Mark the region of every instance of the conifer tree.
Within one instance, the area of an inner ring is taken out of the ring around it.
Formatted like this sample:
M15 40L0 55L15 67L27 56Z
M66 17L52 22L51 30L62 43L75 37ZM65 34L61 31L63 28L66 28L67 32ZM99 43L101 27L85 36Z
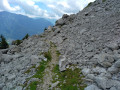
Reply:
M26 34L24 38L21 40L28 39L29 35L30 34Z
M6 39L2 34L0 37L0 49L5 49L9 47L8 43L7 43Z

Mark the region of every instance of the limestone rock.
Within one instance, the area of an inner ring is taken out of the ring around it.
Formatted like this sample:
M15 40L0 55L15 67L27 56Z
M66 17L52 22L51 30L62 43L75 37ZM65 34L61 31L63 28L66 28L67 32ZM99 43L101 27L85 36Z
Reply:
M107 87L107 79L103 77L96 77L95 82L96 80L97 85L101 88L105 90Z
M89 74L90 74L91 70L88 68L84 68L82 71L83 75L85 75L85 76Z
M87 87L83 90L102 90L100 89L95 85L91 85Z
M115 62L114 66L117 68L120 68L120 58L119 60Z
M51 89L52 89L57 86L60 82L58 81L56 82L51 85Z
M114 62L114 58L108 54L104 53L100 53L102 54L96 55L93 57L96 58L99 64L103 66L104 67L108 67L112 66L112 62Z
M115 50L119 49L119 47L117 43L109 43L111 44L107 45L107 47L113 50Z
M63 19L69 17L69 15L65 14L62 16Z
M98 74L102 73L106 73L106 70L103 68L97 67L92 69L93 73L100 73Z
M114 87L111 87L110 90L118 90Z
M62 71L66 70L67 60L66 62L66 57L65 56L61 56L59 60L59 70Z
M119 69L113 66L109 68L108 67L108 72L113 73L111 74L117 73Z
M60 19L56 21L56 26L60 25L61 26L65 24L64 20L62 19Z

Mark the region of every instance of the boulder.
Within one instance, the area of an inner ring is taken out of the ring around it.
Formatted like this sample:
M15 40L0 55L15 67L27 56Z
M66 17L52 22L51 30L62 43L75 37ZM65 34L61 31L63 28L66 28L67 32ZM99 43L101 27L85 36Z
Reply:
M7 54L8 50L9 49L3 49L1 50L2 54Z
M8 80L13 80L16 76L17 75L13 74L8 76Z
M66 56L61 56L59 60L59 70L62 71L66 70L67 60L66 61Z
M89 74L90 74L91 70L88 68L84 68L82 71L83 75L85 75L85 76Z
M112 74L114 74L118 72L119 70L119 69L113 66L109 68L108 67L108 72Z
M106 90L107 86L107 78L103 77L97 77L96 76L95 81L99 87L105 90Z
M120 90L120 82L116 80L114 80L108 79L107 82L107 88L110 88L114 86L114 90L116 88L118 90Z
M103 89L99 89L96 85L89 85L91 86L87 86L84 90L101 90Z
M93 74L89 74L86 76L88 79L95 80L95 75Z
M34 55L32 55L31 58L31 63L34 64L39 63L41 61L40 56Z
M2 57L5 63L8 63L12 61L13 59L14 58L10 55L5 54L3 55L2 56Z
M110 90L118 90L114 87L111 87Z
M113 87L114 85L117 89L118 90L120 89L120 82L116 80L109 79L104 77L96 77L95 82L96 80L97 85L104 90L108 90L106 89Z
M119 49L119 45L116 43L111 43L107 45L108 48L114 50L115 50Z
M13 54L16 52L18 53L21 52L21 48L16 46L17 47L12 48L9 52Z
M120 59L114 63L114 65L116 68L120 68Z
M52 89L57 86L60 82L58 81L56 82L51 85L51 89Z
M92 69L93 73L99 74L102 73L106 73L106 70L105 69L100 67L97 67Z
M57 20L55 25L57 26L60 25L61 26L65 24L65 21L62 19L58 19L60 20Z
M52 31L52 27L50 25L47 30L50 31Z
M62 19L64 19L70 16L66 14L65 13L62 17Z
M114 57L113 56L106 53L102 53L98 55L95 55L94 58L97 59L98 63L104 67L111 67L112 66L112 62L114 62Z

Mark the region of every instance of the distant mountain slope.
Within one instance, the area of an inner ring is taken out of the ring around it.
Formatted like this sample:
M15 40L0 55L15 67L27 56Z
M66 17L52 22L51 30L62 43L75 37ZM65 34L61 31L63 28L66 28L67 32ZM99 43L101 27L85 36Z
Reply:
M0 34L3 34L5 37L13 39L20 39L25 36L26 33L29 33L30 35L42 33L45 27L52 26L53 24L45 19L41 18L37 19L33 19L26 16L15 14L7 12L3 11L5 12L0 12Z

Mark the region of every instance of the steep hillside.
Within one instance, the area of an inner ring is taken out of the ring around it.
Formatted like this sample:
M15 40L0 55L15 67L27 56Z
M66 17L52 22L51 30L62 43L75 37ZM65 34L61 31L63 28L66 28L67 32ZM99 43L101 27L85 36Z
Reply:
M43 34L39 35L35 35L23 41L23 43L18 46L12 46L5 50L0 50L0 70L1 68L0 75L3 78L0 78L0 87L4 90L14 89L17 90L42 90L40 89L49 90L47 89L56 90L120 90L120 38L119 40L120 34L120 0L97 0L90 4L83 10L76 14L70 15L70 16L65 14L61 19L57 20L55 26L48 28Z
M0 12L0 34L2 34L6 37L11 39L19 39L23 38L28 32L30 35L38 34L43 32L45 27L51 26L54 25L50 22L42 18L37 19L33 19L26 16L20 15L15 14L7 12L3 11L5 12Z

